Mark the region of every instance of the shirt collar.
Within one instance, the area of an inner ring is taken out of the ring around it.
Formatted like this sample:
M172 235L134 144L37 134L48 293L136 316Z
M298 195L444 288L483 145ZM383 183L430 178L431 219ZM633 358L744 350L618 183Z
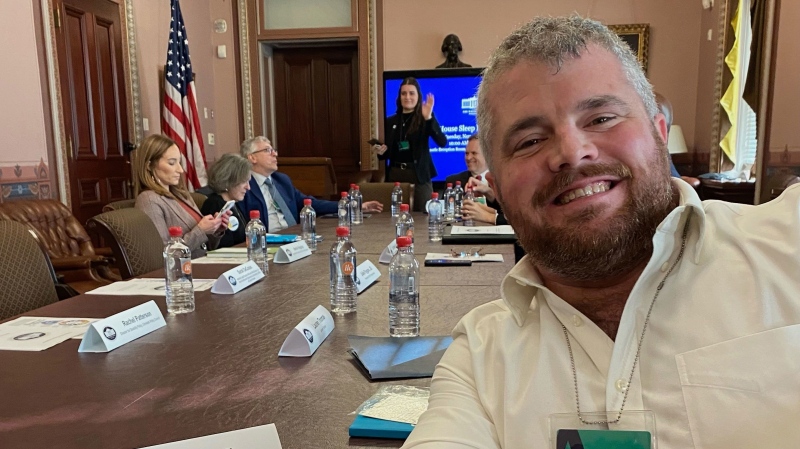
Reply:
M264 176L254 171L250 171L253 177L256 181L257 185L262 186L267 179L271 179L271 175L269 176Z
M528 310L537 307L538 303L534 300L540 294L540 290L548 290L543 284L540 275L526 254L504 278L501 284L501 297L511 312L516 322L520 327L524 324ZM673 186L677 189L679 196L678 206L664 219L657 229L657 232L682 234L683 225L690 214L694 216L689 236L697 234L693 261L699 265L705 256L702 251L705 234L705 212L701 201L694 188L684 181L678 178L672 178Z

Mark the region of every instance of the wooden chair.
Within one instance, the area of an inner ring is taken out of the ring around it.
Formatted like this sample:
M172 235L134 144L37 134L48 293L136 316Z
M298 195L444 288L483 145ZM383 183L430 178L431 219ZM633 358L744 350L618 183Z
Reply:
M126 208L103 213L91 218L87 223L87 228L91 232L102 238L104 242L110 246L115 258L115 266L119 271L122 279L128 279L157 269L163 266L163 244L160 236L151 219L143 212L135 208Z
M339 192L337 189L337 182L332 160L326 157L279 157L279 171L289 176L296 188L305 194L325 199L330 199L336 196Z
M381 183L367 183L359 185L363 198L363 202L372 201L377 201L382 202L386 211L391 205L391 193L394 187L394 183L390 182L385 182ZM400 183L403 193L403 203L408 203L412 211L414 207L413 203L414 193L414 184L406 183Z
M55 272L47 255L29 225L9 220L0 220L0 270L3 274L0 278L0 321L44 306L58 301L55 283Z

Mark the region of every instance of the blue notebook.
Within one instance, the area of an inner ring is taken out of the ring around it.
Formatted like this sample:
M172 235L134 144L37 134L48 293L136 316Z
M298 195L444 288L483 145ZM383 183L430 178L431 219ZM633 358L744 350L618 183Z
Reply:
M360 415L356 415L356 417L349 428L349 437L379 438L402 439L406 439L414 428L412 424L373 418Z
M298 238L298 235L292 234L267 234L266 239L268 244L283 244L295 242Z

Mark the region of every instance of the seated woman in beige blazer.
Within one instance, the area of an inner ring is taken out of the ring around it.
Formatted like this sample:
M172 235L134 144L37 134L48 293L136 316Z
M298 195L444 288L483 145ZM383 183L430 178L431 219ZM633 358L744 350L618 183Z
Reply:
M169 240L169 227L178 226L183 229L183 239L192 252L192 258L205 256L207 250L216 248L228 225L229 211L221 216L209 215L203 216L182 183L181 176L184 170L181 165L181 153L173 141L167 137L160 135L151 135L144 139L135 152L135 163L139 193L137 197L135 207L146 213L154 223L159 232L164 243Z

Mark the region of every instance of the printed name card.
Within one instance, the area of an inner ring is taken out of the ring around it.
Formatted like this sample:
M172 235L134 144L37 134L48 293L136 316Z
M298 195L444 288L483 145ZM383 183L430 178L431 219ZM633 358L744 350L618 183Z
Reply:
M386 264L390 264L391 260L398 250L397 248L396 239L393 239L391 243L384 249L379 258L379 263Z
M88 328L78 349L79 352L108 352L136 339L165 326L166 323L161 312L153 300L119 313L107 318L93 322Z
M254 261L249 261L223 273L214 283L210 292L217 294L234 294L240 291L264 278L264 274Z
M370 261L366 260L357 266L357 293L359 294L372 284L377 281L381 274L377 267Z
M311 251L304 239L300 241L284 245L279 248L273 260L274 263L282 263L280 264L290 263L300 259L312 255Z
M153 446L149 446L141 449L218 449L222 448L231 449L280 449L282 448L275 424L268 424L259 426L205 436Z
M307 357L311 356L334 329L334 322L330 313L325 307L319 305L305 318L296 326L292 330L279 351L279 356L298 357Z

